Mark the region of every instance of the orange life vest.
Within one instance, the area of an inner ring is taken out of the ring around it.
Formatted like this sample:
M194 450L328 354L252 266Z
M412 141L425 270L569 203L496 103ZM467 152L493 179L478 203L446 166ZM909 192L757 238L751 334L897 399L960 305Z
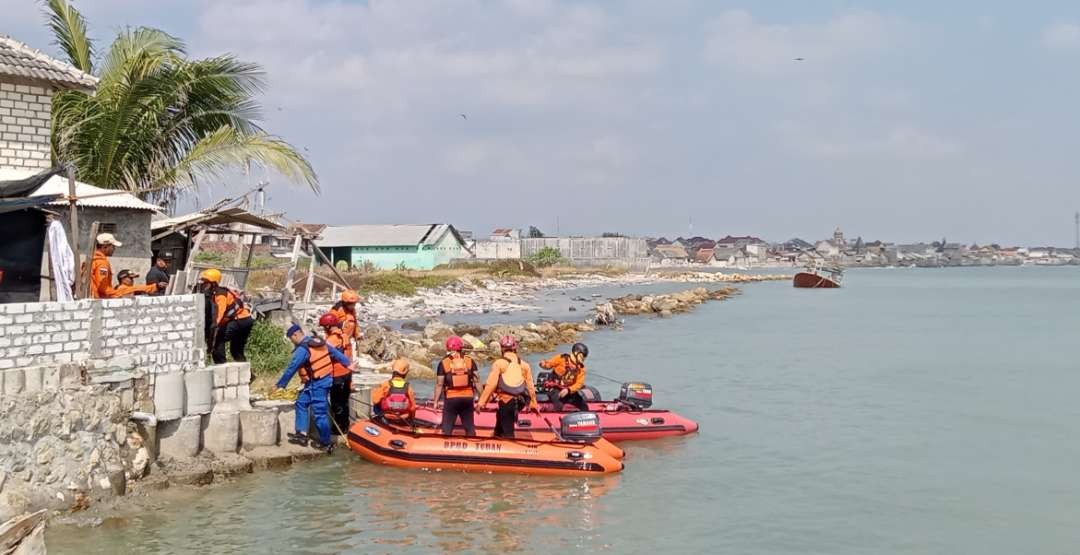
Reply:
M342 334L341 328L332 328L327 334L326 340L328 344L345 354L345 345L347 345L347 341ZM348 367L333 360L332 364L333 366L332 373L335 379L347 376L351 376L351 371Z
M306 383L312 379L317 380L331 375L334 362L332 358L325 342L318 338L311 338L306 345L309 353L308 360L299 370L299 372L302 382Z
M467 356L453 357L447 356L442 360L445 387L449 390L467 390L472 391L475 383L475 375L472 369L474 365L472 359Z
M561 355L563 362L562 368L564 369L564 373L561 376L553 372L555 379L559 386L564 387L570 387L576 380L581 368L575 361L573 361L570 355L564 353Z
M410 388L409 383L404 379L395 377L391 379L389 389L387 393L380 402L380 408L386 413L398 415L404 415L410 412L409 390Z

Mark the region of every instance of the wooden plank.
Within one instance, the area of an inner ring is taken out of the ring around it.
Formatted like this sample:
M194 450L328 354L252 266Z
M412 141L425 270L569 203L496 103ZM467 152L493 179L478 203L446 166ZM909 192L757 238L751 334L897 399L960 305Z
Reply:
M76 191L76 185L74 167L69 165L67 168L69 212L69 223L71 228L69 239L72 251L75 255L78 263L79 243L79 226ZM91 236L96 237L93 233Z
M290 259L291 263L286 277L285 284L282 293L282 297L284 306L289 307L293 297L292 285L295 278L296 265L298 261L303 239L302 235L297 234L294 239L294 243L292 253ZM290 311L291 315L291 309L286 308Z
M313 252L309 258L309 265L305 288L304 303L310 303L313 291L314 280L315 278L316 257ZM309 244L314 250L314 245L310 243Z
M96 247L96 239L100 225L96 220L91 224L89 237L87 239L87 246L85 259L82 260L79 271L79 277L76 286L76 298L79 299L93 297L89 294L90 286L90 269L93 257ZM82 259L80 251L76 250L75 255L77 263Z
M202 242L205 236L205 230L200 230L193 242L191 250L187 253L187 258L183 272L184 276L182 280L176 278L179 278L179 272L169 283L166 293L167 295L178 294L177 288L181 287L188 288L188 285L192 282L191 273L195 259L200 250Z
M341 282L343 284L350 289L354 289L344 277L326 257L324 253L311 241L308 241L312 249L322 262L330 267L330 268L335 275Z

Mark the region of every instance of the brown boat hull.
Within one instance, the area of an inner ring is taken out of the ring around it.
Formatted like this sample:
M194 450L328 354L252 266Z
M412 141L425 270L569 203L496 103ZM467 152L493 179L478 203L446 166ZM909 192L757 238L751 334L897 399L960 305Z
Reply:
M799 272L794 276L793 283L795 288L839 288L840 284L832 280L827 277L807 272Z

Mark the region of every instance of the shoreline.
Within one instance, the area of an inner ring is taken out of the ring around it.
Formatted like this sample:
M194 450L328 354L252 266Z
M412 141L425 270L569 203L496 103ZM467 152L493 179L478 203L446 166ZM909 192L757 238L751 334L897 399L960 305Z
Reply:
M262 447L225 454L202 453L187 459L164 458L153 464L147 477L130 481L126 494L95 499L90 503L70 509L50 511L49 521L61 526L90 527L101 525L112 519L119 519L162 500L162 490L185 491L208 486L226 485L235 479L262 470L281 469L302 462L326 457L325 453L289 445L274 447ZM555 323L547 321L516 326L497 324L489 326L469 326L471 331L482 334L473 338L473 356L479 361L490 361L487 339L508 333L519 338L523 355L550 351L560 344L576 341L583 334L606 328L618 329L621 318L646 315L666 317L689 312L705 302L726 300L740 292L730 285L710 290L703 287L688 288L672 294L656 295L629 294L598 303L594 313L584 321ZM446 336L459 332L455 328L433 319L421 331L393 330L380 326L373 326L374 338L364 338L371 343L360 348L369 352L374 349L389 357L399 355L394 350L414 348L409 355L422 356L433 354L429 349L439 349ZM369 356L363 371L378 371L385 366ZM421 380L430 368L422 366L415 378ZM338 439L338 449L347 449L346 444ZM252 404L258 407L257 395L252 395ZM416 365L420 363L412 356L408 356Z

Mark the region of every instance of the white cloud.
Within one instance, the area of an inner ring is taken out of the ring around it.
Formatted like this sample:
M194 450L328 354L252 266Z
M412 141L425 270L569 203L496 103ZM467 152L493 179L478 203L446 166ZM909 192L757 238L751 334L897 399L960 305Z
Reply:
M914 124L903 122L892 123L882 127L867 129L836 128L828 124L813 125L801 122L785 121L777 126L781 139L789 148L802 155L816 160L839 161L866 159L900 162L942 160L952 158L964 152L964 146L955 140L937 134Z
M884 50L896 39L898 23L878 14L864 11L841 14L821 23L771 24L756 21L750 13L740 10L732 10L707 23L704 56L708 63L749 73L766 75L828 66ZM801 63L795 58L805 58Z
M1080 50L1080 24L1068 22L1059 22L1046 26L1041 33L1041 43L1045 48L1056 51L1073 51Z

